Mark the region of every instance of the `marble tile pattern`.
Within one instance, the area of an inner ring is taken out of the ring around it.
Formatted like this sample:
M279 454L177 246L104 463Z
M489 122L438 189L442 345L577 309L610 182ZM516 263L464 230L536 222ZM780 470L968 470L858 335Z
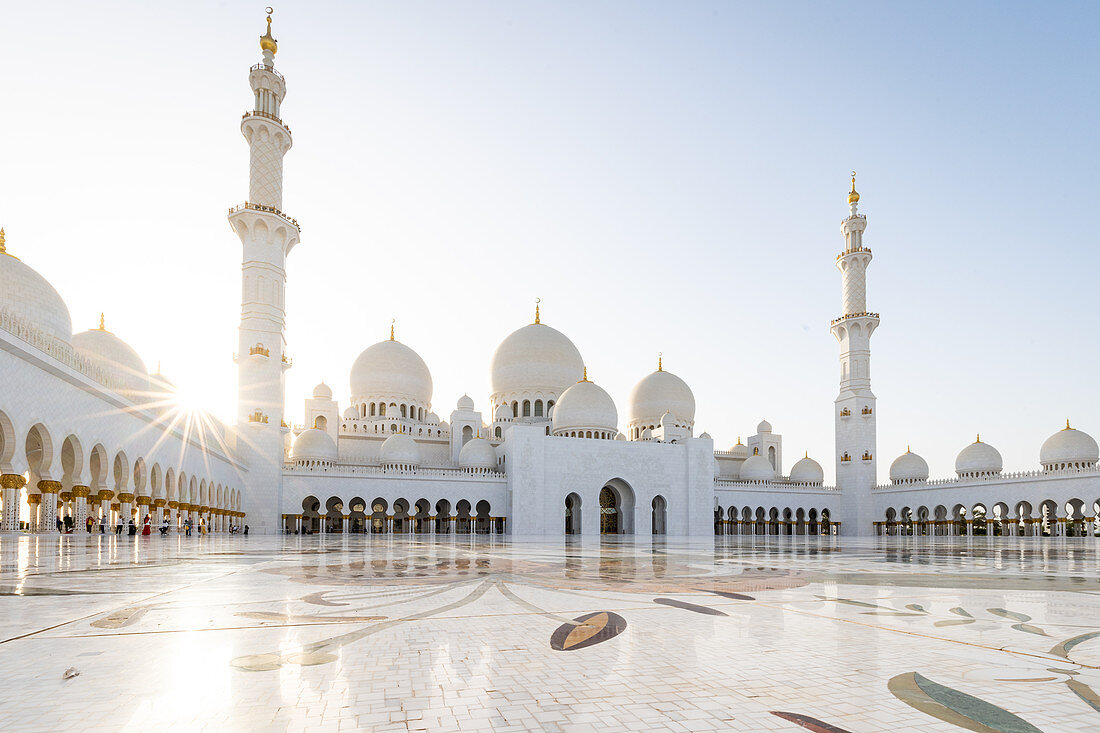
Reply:
M1100 729L1100 548L1095 539L891 537L875 539L758 537L512 540L506 537L446 536L206 537L0 536L0 731L92 730L515 731L1014 731L1087 731Z

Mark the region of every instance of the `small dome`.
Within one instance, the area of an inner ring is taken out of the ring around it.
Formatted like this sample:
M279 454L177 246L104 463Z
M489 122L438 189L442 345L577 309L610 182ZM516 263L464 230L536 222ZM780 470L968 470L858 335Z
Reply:
M72 330L70 314L62 298L47 280L12 254L8 253L0 230L0 286L0 313L6 312L28 325L38 328L48 336L67 344L71 344Z
M337 448L336 444L327 432L323 430L312 428L302 432L294 439L290 452L291 459L296 462L307 461L335 462L337 458Z
M380 449L380 462L385 466L396 465L419 466L421 461L419 447L412 437L404 433L399 433L392 435L384 441Z
M607 392L593 382L585 380L577 383L563 392L554 407L553 430L555 434L581 429L617 432L618 415L613 401Z
M439 424L440 422L439 416L433 412L429 412L425 414L424 422L428 424Z
M124 392L145 394L149 389L149 378L144 362L133 348L113 333L103 329L101 320L101 328L89 330L75 335L72 339L74 349L94 365L105 371L116 387Z
M986 443L981 442L980 439L964 448L957 456L955 464L956 471L960 477L968 477L998 474L1002 471L1003 465L1001 454L994 447Z
M365 402L377 397L412 400L426 406L430 405L433 389L431 374L425 362L415 351L402 343L392 339L374 344L363 351L352 365L350 380L352 402Z
M505 421L512 420L514 417L511 407L506 403L497 407L495 411L495 420L500 421Z
M707 432L705 431L697 437L704 439L712 439L712 436Z
M618 432L615 437L614 439L623 441L628 440L627 436L623 433L622 432Z
M641 433L641 440L652 440L652 430L648 428L644 428Z
M1043 444L1040 451L1040 462L1045 470L1056 470L1064 468L1092 468L1100 458L1100 451L1096 441L1088 434L1070 427L1067 420L1066 427L1049 437Z
M456 404L456 410L465 411L470 411L474 410L474 400L467 395L469 394L465 394L459 398Z
M666 412L671 412L675 418L689 425L693 424L696 407L694 395L689 387L681 378L670 372L660 369L646 376L635 385L629 397L631 425L656 424Z
M772 425L765 419L760 422L757 427L757 433L759 434L772 433Z
M472 438L461 449L459 457L459 467L466 469L495 469L497 465L497 457L496 450L488 440L481 438Z
M929 468L927 463L920 455L908 451L895 459L891 465L889 471L890 480L894 483L907 483L923 481L927 481L929 477Z
M503 401L502 397L516 393L532 393L541 392L558 395L583 376L583 364L581 356L575 345L562 333L544 324L534 323L516 330L503 340L494 353L491 365L491 386L495 403Z
M158 397L162 399L166 396L175 393L177 389L176 385L168 378L160 372L158 367L158 372L149 374L148 378L150 390L155 401Z
M742 481L769 481L775 479L775 471L768 459L761 455L757 454L751 456L741 465L739 479Z
M343 413L343 419L357 419L359 416L356 407L352 406L347 408Z
M792 466L790 473L789 480L794 483L813 484L822 484L824 481L824 473L821 465L815 460L806 455Z
M313 388L313 398L320 400L331 400L333 395L331 388L323 382L321 382Z
M748 458L750 454L747 446L741 443L739 438L737 444L731 447L729 451L734 458Z

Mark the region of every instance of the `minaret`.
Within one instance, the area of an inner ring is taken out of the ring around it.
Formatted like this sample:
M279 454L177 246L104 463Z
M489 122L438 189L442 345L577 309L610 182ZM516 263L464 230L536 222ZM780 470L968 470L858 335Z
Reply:
M859 196L855 188L855 175L853 171L851 191L848 196L849 216L841 222L841 231L845 239L845 250L837 256L836 263L842 275L842 315L831 322L831 331L840 344L840 390L835 402L836 485L844 492L848 511L833 518L841 521L844 534L866 535L872 533L874 516L869 495L877 480L876 459L876 399L871 389L870 372L870 338L879 323L879 314L868 312L866 302L866 270L872 258L871 250L863 247L863 234L867 226L866 216L858 213Z
M242 277L242 301L238 355L238 430L242 449L250 464L245 500L251 529L263 532L278 531L277 520L280 511L283 452L284 371L292 364L286 354L284 296L286 279L285 266L287 254L299 240L300 230L296 221L282 212L282 158L292 145L291 131L280 119L280 107L285 94L285 79L273 66L278 44L271 34L271 14L267 15L267 31L260 39L263 60L250 68L249 80L254 96L254 108L243 115L240 129L250 147L250 175L248 201L229 210L228 220L243 244Z

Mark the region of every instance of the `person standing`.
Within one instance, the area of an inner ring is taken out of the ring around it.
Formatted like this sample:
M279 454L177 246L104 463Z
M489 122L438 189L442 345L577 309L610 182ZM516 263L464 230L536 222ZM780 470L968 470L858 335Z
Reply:
M59 534L63 534L62 520L59 516L56 521L57 532L58 530Z
M120 513L117 519L115 532L117 537L121 535L123 526L123 521Z
M248 535L249 531L249 527L246 523L244 526L243 534L246 536Z
M184 524L185 532L185 536L190 537L192 533L192 521L190 517L185 520Z
M86 530L90 535L93 531L94 525L94 519L90 514L86 519Z
M150 516L147 514L144 519L143 523L143 527L141 532L142 536L149 536L151 533L151 525Z

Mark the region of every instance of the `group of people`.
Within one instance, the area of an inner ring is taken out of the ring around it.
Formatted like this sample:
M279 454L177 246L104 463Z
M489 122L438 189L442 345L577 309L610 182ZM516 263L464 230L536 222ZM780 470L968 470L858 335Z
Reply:
M193 530L197 530L200 536L208 534L208 528L204 518L200 517L197 524L190 518L183 521L182 527L186 536L191 537ZM109 517L103 516L98 520L90 514L85 521L87 533L94 533L97 527L100 534L107 534ZM136 536L139 532L138 526L131 517L125 525L120 514L115 521L114 533L120 536L125 526L128 536ZM73 518L68 515L63 518L59 516L56 521L57 531L62 534L69 534L73 532L74 524ZM150 536L153 526L150 514L146 514L140 529L140 534L144 536ZM167 518L163 518L159 527L159 531L162 536L167 536L173 527ZM232 525L228 528L230 533L242 533L247 536L249 532L249 526Z

